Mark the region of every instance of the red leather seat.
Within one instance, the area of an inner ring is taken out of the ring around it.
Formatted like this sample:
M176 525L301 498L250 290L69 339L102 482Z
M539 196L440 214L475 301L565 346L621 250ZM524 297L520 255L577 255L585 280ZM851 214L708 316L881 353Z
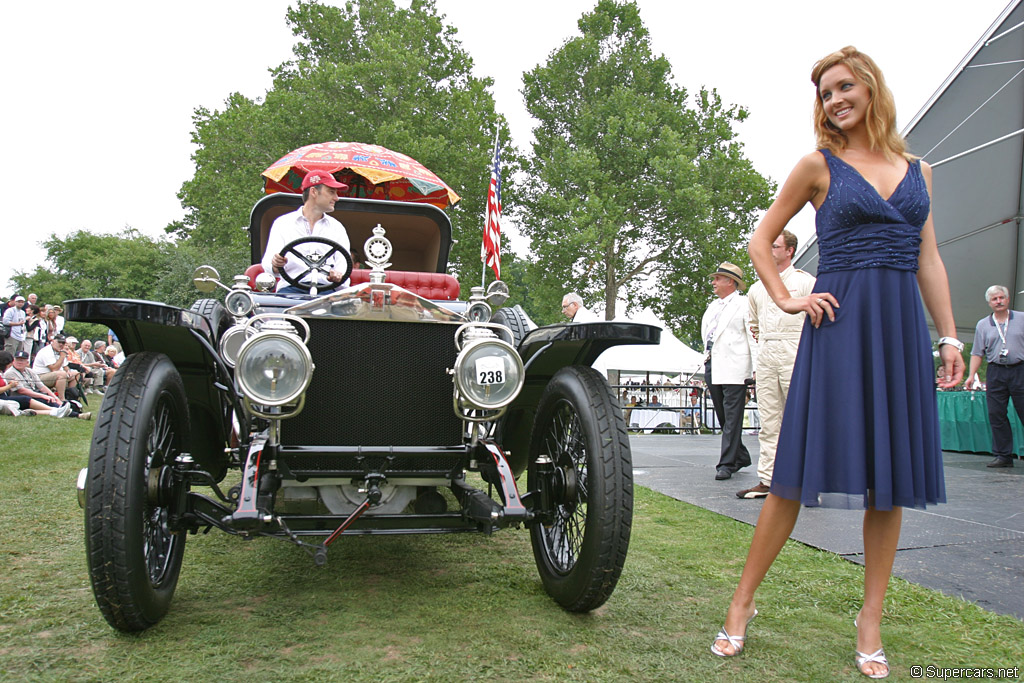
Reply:
M249 285L252 290L256 292L256 277L264 271L262 264L258 263L250 266L245 270L245 274L249 279Z
M385 281L399 286L429 300L455 300L459 298L460 287L457 279L451 274L408 271L398 271L391 270L385 271L386 275ZM351 284L355 285L369 282L370 270L360 269L353 269L351 276Z
M457 300L460 292L459 281L451 274L408 271L386 271L386 282L395 284L429 300ZM369 282L370 270L362 269L354 269L351 274L351 286ZM249 278L250 287L255 290L255 280L257 275L264 272L261 264L253 264L246 269L245 273Z

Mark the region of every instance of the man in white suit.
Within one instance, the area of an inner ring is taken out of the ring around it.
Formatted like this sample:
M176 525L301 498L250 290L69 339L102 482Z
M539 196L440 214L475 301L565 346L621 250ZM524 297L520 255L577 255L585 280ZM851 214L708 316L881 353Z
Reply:
M602 320L599 317L584 306L582 299L579 295L573 292L565 295L562 301L562 313L572 322L597 322Z
M747 331L749 318L748 301L739 291L745 288L742 269L730 262L722 262L716 272L709 275L716 299L708 306L702 319L701 330L706 352L705 377L714 405L715 412L722 429L721 455L716 470L716 480L728 480L736 471L751 464L751 456L741 440L743 414L746 396L746 380L752 379L752 363Z

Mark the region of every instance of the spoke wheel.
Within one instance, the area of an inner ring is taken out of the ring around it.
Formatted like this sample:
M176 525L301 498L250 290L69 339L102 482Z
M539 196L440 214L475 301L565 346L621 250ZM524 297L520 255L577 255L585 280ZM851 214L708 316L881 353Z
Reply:
M289 275L286 269L281 268L281 276L292 286L311 291L311 287L301 282L303 278L315 272L319 273L324 279L324 285L317 288L319 292L325 292L332 291L350 278L353 267L353 263L350 252L341 245L334 241L325 237L313 235L296 239L290 242L281 249L280 254L286 258L290 256L298 259L306 268L295 277ZM335 254L340 255L346 264L340 281L336 282L326 281L330 271L328 260ZM318 258L309 258L296 248L305 244L318 244L327 248L327 252Z
M190 431L183 384L172 362L163 354L144 352L130 355L111 381L91 443L86 494L86 543L90 577L95 598L106 620L120 631L141 631L157 623L166 613L179 577L186 536L171 531L168 524L174 511L166 495L168 470L183 451Z
M573 366L561 370L552 378L541 399L531 440L528 485L529 491L538 491L541 476L548 477L553 510L536 511L550 518L551 524L537 524L531 528L531 539L537 566L546 590L557 602L569 611L586 612L603 604L613 592L626 557L631 529L633 497L631 455L623 417L603 377L592 368ZM540 455L547 455L553 463L554 474L539 474L536 460Z

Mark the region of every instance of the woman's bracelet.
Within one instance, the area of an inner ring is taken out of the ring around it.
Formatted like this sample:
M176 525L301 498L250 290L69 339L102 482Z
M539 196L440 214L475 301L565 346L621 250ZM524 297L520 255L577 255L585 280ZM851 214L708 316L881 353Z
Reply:
M962 353L964 347L964 343L957 339L953 337L942 337L937 341L938 346L944 345L948 345L952 346L957 349L957 351Z

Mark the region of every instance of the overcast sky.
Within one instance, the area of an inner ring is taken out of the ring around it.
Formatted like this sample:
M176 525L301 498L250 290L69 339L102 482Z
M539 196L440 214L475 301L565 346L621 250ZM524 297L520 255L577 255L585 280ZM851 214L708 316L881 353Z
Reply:
M196 107L218 108L234 90L256 99L272 85L268 70L289 58L294 40L284 20L289 0L182 0L162 4L117 0L97 3L57 0L41 5L8 3L0 36L5 102L2 113L6 159L0 166L0 184L7 198L0 269L0 293L10 295L14 270L30 271L46 257L39 244L53 232L62 236L77 229L113 234L129 225L153 236L184 213L175 194L192 174L191 115ZM810 117L813 93L808 74L815 59L851 43L879 62L896 97L901 129L920 109L1007 5L1007 0L863 0L848 4L801 0L768 3L760 0L640 0L641 15L650 31L654 52L669 57L677 83L693 92L702 85L717 88L725 101L746 106L752 115L738 130L756 169L781 183L798 158L814 148ZM595 6L597 0L521 0L497 5L476 0L436 0L473 60L477 75L493 77L497 109L509 119L515 144L526 150L532 125L521 99L521 76L575 34L578 17ZM809 208L794 219L795 232L803 238L813 229Z

